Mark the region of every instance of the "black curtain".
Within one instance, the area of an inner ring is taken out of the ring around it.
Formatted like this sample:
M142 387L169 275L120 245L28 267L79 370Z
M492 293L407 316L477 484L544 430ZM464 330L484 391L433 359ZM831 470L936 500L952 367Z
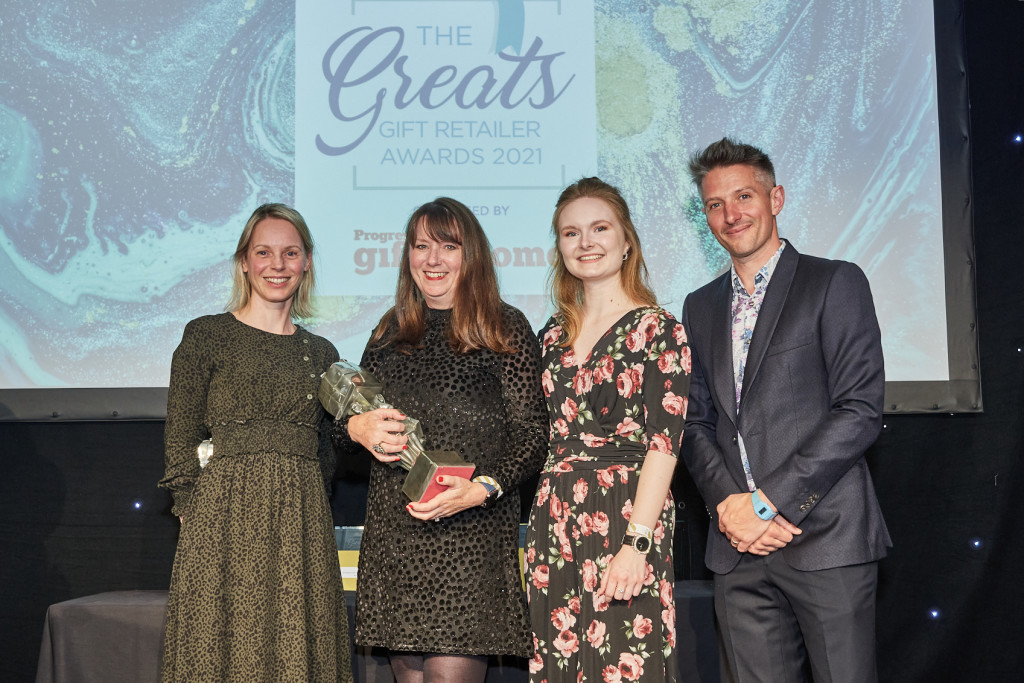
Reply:
M963 2L974 199L976 272L984 414L890 416L869 461L896 547L881 565L878 612L879 672L883 681L1024 681L1024 647L1024 593L1020 579L1024 548L1019 499L1024 486L1024 306L1018 293L1024 254L1024 143L1013 138L1024 135L1024 1Z
M170 497L154 485L162 475L162 422L30 423L0 423L0 589L4 598L0 607L0 681L33 681L47 605L101 591L167 588L177 535L177 520L170 515Z

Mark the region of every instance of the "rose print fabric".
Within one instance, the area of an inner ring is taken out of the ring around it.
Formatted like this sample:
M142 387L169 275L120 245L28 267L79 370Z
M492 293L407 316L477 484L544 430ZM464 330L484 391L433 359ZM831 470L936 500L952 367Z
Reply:
M561 347L562 331L557 314L540 330L544 370L542 378L551 424L549 454L532 508L525 549L527 591L536 652L529 666L533 683L564 681L675 681L675 613L671 551L675 507L669 493L654 532L645 585L639 596L627 601L596 597L602 572L620 548L631 513L640 467L649 449L677 456L686 412L690 370L690 352L683 326L660 307L631 310L606 332L579 366L571 347Z

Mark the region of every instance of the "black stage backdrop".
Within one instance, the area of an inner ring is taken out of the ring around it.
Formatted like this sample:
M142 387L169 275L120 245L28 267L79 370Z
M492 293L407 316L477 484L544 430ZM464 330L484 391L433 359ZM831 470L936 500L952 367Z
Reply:
M1024 247L1024 147L1011 139L1024 132L1024 1L964 2L975 206L978 312L985 405L984 414L891 416L869 459L896 547L880 567L878 626L880 679L887 682L1018 681L1024 668L1024 594L1019 577L1024 566L1024 535L1020 531L1024 467L1024 311L1018 291ZM0 423L0 592L0 680L33 681L45 611L50 603L110 590L167 588L178 524L169 514L169 498L154 487L162 472L162 422ZM706 518L686 474L680 471L676 487L680 505L677 567L680 578L706 578L701 565ZM337 524L361 524L366 479L364 467L342 468L335 488Z

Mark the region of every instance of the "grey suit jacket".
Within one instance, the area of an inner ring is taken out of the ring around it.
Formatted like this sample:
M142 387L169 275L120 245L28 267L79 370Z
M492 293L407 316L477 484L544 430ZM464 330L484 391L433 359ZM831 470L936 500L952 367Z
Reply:
M716 506L729 495L747 491L737 438L741 433L755 481L786 518L804 531L780 551L791 566L806 571L863 563L883 558L891 541L880 510L864 454L881 431L884 390L884 373L880 334L867 278L855 264L800 255L790 243L784 250L769 283L750 343L738 416L736 411L731 345L731 277L728 272L687 296L682 317L694 358L682 454L712 516L705 564L716 573L728 573L737 563L740 555L718 529Z

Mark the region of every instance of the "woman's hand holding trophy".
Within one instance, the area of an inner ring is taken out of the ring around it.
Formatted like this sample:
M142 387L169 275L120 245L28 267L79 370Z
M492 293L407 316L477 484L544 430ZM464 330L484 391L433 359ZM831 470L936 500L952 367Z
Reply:
M386 463L393 467L401 467L409 472L402 490L413 501L424 502L440 491L442 487L435 483L438 475L455 475L470 479L475 468L474 464L466 463L455 451L427 451L423 445L424 436L419 420L407 415L401 414L402 431L396 432L408 438L406 448L390 455L397 456L396 460ZM345 360L338 360L322 376L318 396L326 411L338 418L366 413L380 409L396 410L383 396L383 385L373 374ZM387 455L380 441L368 447L381 456ZM391 420L400 416L394 415L386 418Z

